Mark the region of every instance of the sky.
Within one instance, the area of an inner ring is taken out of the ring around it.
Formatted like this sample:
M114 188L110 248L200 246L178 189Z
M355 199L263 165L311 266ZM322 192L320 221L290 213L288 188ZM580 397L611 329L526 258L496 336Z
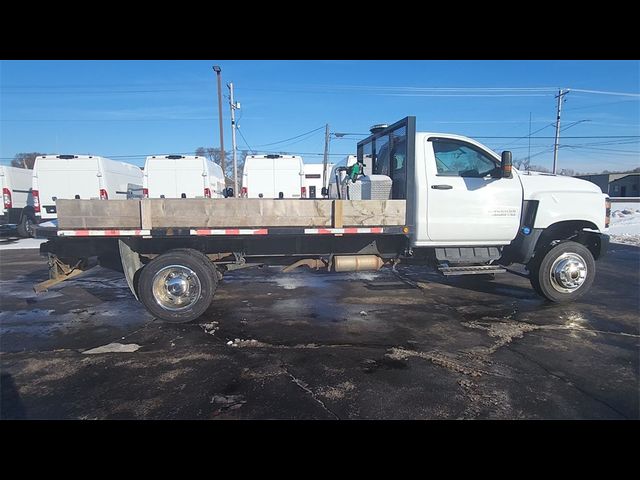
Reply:
M529 156L529 133L531 117L531 163L551 169L557 88L569 89L562 108L559 167L581 172L626 170L640 166L640 61L333 61L325 60L293 61L206 60L200 61L74 61L0 61L0 163L7 164L19 152L95 154L143 165L146 155L178 153L191 154L199 147L219 147L217 84L213 64L222 67L223 94L228 95L227 83L233 81L237 103L238 148L259 153L284 152L303 155L305 162L321 162L324 145L324 124L329 124L330 132L351 134L331 137L330 151L333 162L355 153L357 141L365 137L373 123L393 123L408 115L416 115L418 131L456 133L474 138L495 151L512 150L516 160ZM226 97L223 104L225 150L231 150L230 104Z

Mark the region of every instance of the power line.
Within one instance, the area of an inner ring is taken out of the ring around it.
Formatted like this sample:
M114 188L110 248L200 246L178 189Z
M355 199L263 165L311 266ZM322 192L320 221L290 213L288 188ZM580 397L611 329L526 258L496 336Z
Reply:
M640 97L640 93L615 92L611 91L592 90L578 89L574 89L572 88L568 91L574 92L609 95L621 96Z
M630 99L626 99L628 100L621 100L613 102L608 102L592 104L584 105L583 106L571 107L564 109L567 111L571 111L575 110L595 107L612 105L625 103L634 102L638 100Z
M239 126L236 129L238 133L239 133L245 144L249 150L250 151L255 151L255 150L251 148L243 134Z
M579 139L602 138L640 138L640 135L593 135L591 136L565 136L562 138ZM474 136L470 135L467 137L474 139L503 139L516 138L521 139L527 137L501 136ZM538 139L555 139L555 136L539 136L531 138Z
M515 138L517 139L512 142L510 142L503 146L507 146L517 142L519 140L521 140L527 138L531 139L532 138L544 138L542 137L532 137L532 135L541 131L553 125L554 124L549 124L535 131L530 133L529 135L524 135L526 136ZM472 137L475 138L480 138L485 139L492 138L492 137ZM497 138L498 137L494 137L493 138ZM505 137L503 138L507 138L509 137ZM510 138L514 138L516 137L512 137Z
M257 145L255 145L259 147L262 146L269 146L287 142L307 135L323 129L326 127L322 126L320 127L305 133L280 141L270 143Z

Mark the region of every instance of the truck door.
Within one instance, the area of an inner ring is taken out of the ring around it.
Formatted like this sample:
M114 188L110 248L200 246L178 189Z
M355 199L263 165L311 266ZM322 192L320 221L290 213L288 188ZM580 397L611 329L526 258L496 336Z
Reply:
M500 162L491 154L478 146L463 140L441 137L425 138L425 154L427 178L427 234L430 240L454 244L475 243L507 243L515 237L519 227L522 202L522 191L521 184L514 171L512 178L495 178L491 175L499 170Z

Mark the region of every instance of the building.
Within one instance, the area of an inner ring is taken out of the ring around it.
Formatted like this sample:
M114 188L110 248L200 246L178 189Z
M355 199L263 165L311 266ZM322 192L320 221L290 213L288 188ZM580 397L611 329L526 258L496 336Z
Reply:
M613 197L640 197L640 173L610 173L608 174L582 175L575 176L578 178L587 180L599 186L604 194L606 193Z
M632 173L610 182L609 187L609 195L613 197L640 197L640 173Z

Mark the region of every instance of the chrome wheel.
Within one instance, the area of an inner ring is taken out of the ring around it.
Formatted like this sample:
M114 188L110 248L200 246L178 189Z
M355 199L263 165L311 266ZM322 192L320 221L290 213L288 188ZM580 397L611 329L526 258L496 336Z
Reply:
M152 289L154 298L157 304L162 308L169 311L179 311L187 309L197 302L201 294L201 284L200 280L194 271L184 266L178 265L170 265L163 268L156 273L152 282Z
M563 293L570 293L581 287L585 282L588 273L586 263L582 256L575 253L567 252L558 257L553 263L550 269L550 276L551 284L556 291Z

